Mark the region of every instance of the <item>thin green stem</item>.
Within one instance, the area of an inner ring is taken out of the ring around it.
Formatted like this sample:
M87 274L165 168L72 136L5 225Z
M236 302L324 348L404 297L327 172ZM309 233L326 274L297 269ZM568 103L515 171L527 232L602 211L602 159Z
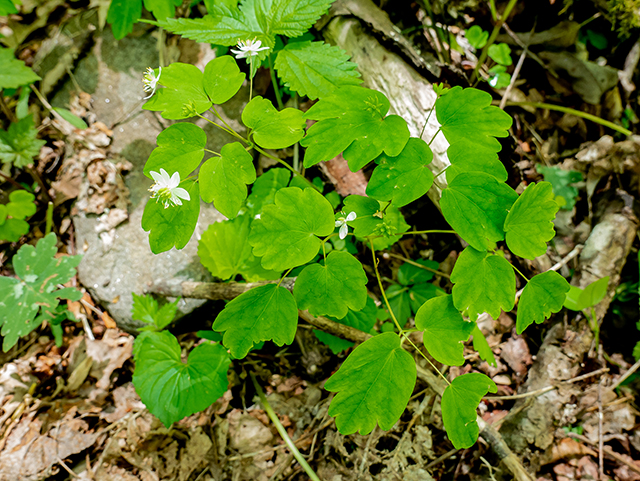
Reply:
M450 278L449 274L445 273L421 264L417 262L400 255L390 252L386 254L393 258L399 259L406 263L410 264L422 269L433 273L441 277Z
M295 175L300 177L306 181L312 188L316 188L312 182L307 179L299 172L294 169L288 164L282 160L268 153L259 147L254 145L255 150L261 153L267 157L278 162L293 173Z
M204 151L205 151L220 157L222 156L221 154L212 150L205 148L204 147Z
M588 113L579 111L574 109L546 103L538 102L507 102L507 106L528 106L566 113L588 120L609 128L627 136L630 136L634 133L629 130L614 123Z
M597 350L597 346L599 346L599 328L596 313L594 307L591 307L590 311L591 317L590 322L592 330L594 334L594 342Z
M437 372L440 377L449 385L451 384L444 375L433 363L413 342L408 336L405 331L401 334L417 352L429 363L433 370Z
M45 231L45 235L47 235L52 231L53 223L53 216L54 206L53 202L48 202L46 214L45 220L46 218Z
M510 264L516 273L517 272L528 284L529 280L520 270L516 268L516 266L511 263Z
M241 140L247 144L251 146L251 142L250 142L232 129L231 127L227 128L215 122L200 114L196 114L201 118L205 120L215 126L227 133ZM214 114L222 121L226 124L222 118L214 110Z
M269 68L272 84L275 93L276 99L278 105L278 109L281 110L285 107L284 106L281 95L276 76L274 68L273 60L271 54L266 57L268 58Z
M441 130L440 128L439 128L428 143L429 147L435 139L439 132L440 134Z
M508 17L515 6L518 0L510 0L503 13L495 25L493 30L487 42L482 51L482 52L470 79L470 82L473 83L476 79L478 75L479 70L486 60L488 55L488 49L494 42L497 37L502 26Z
M402 334L403 330L398 321L391 307L382 284L382 280L379 273L378 268L378 262L377 258L375 254L375 249L373 245L373 241L370 237L369 241L370 247L372 254L373 264L375 273L378 283L380 291L386 306L393 321L400 334Z
M419 138L422 138L423 135L431 115L435 109L435 102L434 105L430 110L428 114L420 134ZM437 96L436 101L438 97L439 96Z
M12 111L9 109L4 100L4 96L2 91L0 91L0 109L5 115L9 121L14 123L17 122L17 119Z
M446 172L446 170L450 167L448 166L446 167L439 172L439 173L434 176L434 180L444 173Z
M252 98L252 91L254 74L253 69L253 56L250 56L249 60L250 72L250 89L249 102L251 102Z
M280 279L277 285L278 288L280 285L289 273L290 273L293 268L291 268L285 272Z
M453 230L425 230L421 231L410 231L402 233L394 234L391 235L397 236L412 235L427 234L440 233L451 234L455 234L457 233Z
M249 372L255 388L261 402L266 412L289 449L298 462L312 481L321 481L320 479L313 470L299 451L287 433L286 430L273 410L268 401L253 372Z

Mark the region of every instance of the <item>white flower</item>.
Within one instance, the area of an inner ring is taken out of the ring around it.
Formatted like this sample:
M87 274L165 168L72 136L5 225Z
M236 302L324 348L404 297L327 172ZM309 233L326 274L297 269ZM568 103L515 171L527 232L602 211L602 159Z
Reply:
M351 211L346 217L339 217L335 222L335 227L339 227L339 239L345 239L348 233L348 229L347 222L355 220L357 216L355 212Z
M163 169L160 169L160 173L152 171L150 173L155 182L155 184L148 190L152 193L151 198L156 198L156 202L161 201L167 209L169 206L182 205L181 198L187 201L190 201L190 195L185 189L178 187L180 183L180 176L179 172L175 172L170 178L169 174Z
M153 69L149 67L143 75L143 82L144 86L143 88L145 92L152 92L146 97L144 97L145 100L151 98L154 94L156 90L157 84L161 75L161 71L162 67L159 67L158 77L156 77Z
M261 41L254 38L253 40L249 40L243 41L239 40L237 46L239 50L231 49L231 52L235 55L237 59L252 57L258 55L260 51L269 50L269 47L261 47Z

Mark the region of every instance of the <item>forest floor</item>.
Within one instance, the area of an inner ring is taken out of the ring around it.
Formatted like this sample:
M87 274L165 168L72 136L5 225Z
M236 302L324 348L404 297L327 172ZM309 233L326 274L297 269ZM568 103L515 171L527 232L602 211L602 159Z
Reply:
M500 155L514 190L536 180L548 180L566 201L555 221L557 234L545 256L517 265L526 275L557 269L574 285L583 286L609 275L607 294L591 313L564 311L518 336L513 312L495 319L483 315L478 322L495 356L494 367L481 360L468 342L465 367L445 371L450 378L471 370L487 374L498 386L498 393L480 403L479 415L499 433L497 441L486 434L470 449L454 450L443 429L437 386L422 375L402 419L388 432L376 428L371 435L340 435L327 411L332 395L322 387L349 351L334 354L302 320L294 344L281 348L269 343L231 367L228 392L210 407L166 428L144 407L133 386L131 291L141 293L155 281L179 277L196 259L197 242L154 263L149 252L134 260L118 247L128 243L149 250L139 219L149 183L140 173L158 134L168 123L157 114L141 111L141 73L157 63L160 42L165 60L201 64L214 54L211 47L160 34L150 25L137 24L133 34L116 42L104 22L105 2L49 0L36 5L25 1L22 14L0 18L0 31L7 39L14 32L20 56L42 76L41 90L54 106L68 108L90 126L82 131L53 118L37 103L30 108L39 120L39 137L47 141L33 167L45 190L26 171L0 181L2 196L16 182L36 188L39 210L31 220L31 232L18 243L0 243L0 274L12 275L9 261L20 246L44 236L48 200L55 202L54 227L63 253L86 255L75 285L86 290L82 301L67 303L78 322L65 321L62 347L57 346L45 325L0 356L0 481L63 480L129 481L308 480L256 398L249 372L256 375L287 432L322 480L536 479L564 481L583 479L640 480L640 425L638 419L640 340L638 202L640 195L640 136L628 136L582 117L531 105L544 102L592 114L631 131L637 131L638 29L622 36L607 11L590 2L537 2L516 7L497 39L512 46L509 87L494 89L485 80L478 84L515 118ZM317 26L316 36L330 38L330 19L340 16L367 54L392 58L405 70L382 73L347 41L343 46L360 66L366 86L387 85L393 108L399 113L434 83L465 86L477 60L462 32L473 24L491 32L494 24L488 2L372 3L365 0L343 0ZM429 259L439 264L432 284L447 291L452 265L464 246L459 239L424 236L399 242L381 256L381 274L396 283L398 268L408 260ZM197 343L196 330L210 328L223 303L190 299L179 306L187 314L172 326L183 347ZM341 195L363 194L368 172L348 173L340 157L311 172ZM419 228L447 228L435 202L426 197L403 209L408 223ZM256 76L255 93L273 97L270 75L265 68ZM393 97L393 83L406 81L419 87ZM507 443L516 458L505 460L499 442ZM230 119L239 119L241 105L225 111ZM201 268L190 275L192 280L209 280ZM595 343L591 315L599 327L599 344ZM133 263L141 270L126 276L125 267ZM372 298L380 296L375 282L369 282ZM207 222L219 220L219 214L208 210ZM514 475L513 459L524 471ZM409 306L412 286L405 286Z

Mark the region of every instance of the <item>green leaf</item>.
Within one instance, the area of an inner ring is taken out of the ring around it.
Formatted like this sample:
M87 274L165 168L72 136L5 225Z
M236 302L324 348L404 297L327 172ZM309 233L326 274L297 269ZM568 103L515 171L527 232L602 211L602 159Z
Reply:
M7 131L0 129L0 162L13 164L13 166L20 168L25 167L33 163L33 158L39 154L40 148L46 144L45 141L36 139L38 131L34 127L34 123L32 115L28 115L17 122L11 123Z
M240 89L247 74L241 72L234 58L227 55L212 59L205 67L203 82L203 86L206 93L214 104L222 104L231 99Z
M355 343L327 333L323 331L313 329L313 332L317 339L321 342L329 347L333 354L338 354L354 346Z
M508 44L504 43L500 43L496 44L489 45L488 53L489 57L497 63L503 66L508 66L512 65L511 50Z
M201 168L198 177L202 199L206 202L214 202L217 210L230 219L236 217L247 197L247 189L246 184L252 184L256 179L256 172L253 163L253 157L246 151L241 143L233 142L223 146L221 150L221 157L215 156L207 160Z
M349 309L356 311L364 308L367 298L367 277L360 262L348 252L332 251L326 258L326 265L314 264L308 266L298 275L294 288L294 295L300 310L308 310L313 316L331 316L341 318L346 316Z
M415 314L425 302L429 300L442 295L446 295L446 292L442 289L430 283L420 283L422 284L417 284L410 287L408 293L410 300L412 310Z
M502 256L489 254L484 251L478 251L469 246L461 253L454 266L451 276L451 282L455 283L452 291L454 304L460 312L468 311L468 315L474 321L479 313L487 312L494 320L499 317L501 309L507 312L513 309L515 298L515 275L513 269L507 260Z
M491 105L492 98L490 94L473 88L463 89L457 85L444 95L438 98L436 102L436 115L443 133L450 145L465 139L475 145L489 147L493 146L496 151L500 149L500 144L494 137L507 137L512 121L511 117L498 107Z
M349 57L341 48L321 42L304 41L290 43L282 50L278 54L275 61L275 67L279 76L287 88L296 92L301 96L307 96L312 100L325 97L332 93L337 88L347 85L357 85L361 84L360 75L356 70L356 64L349 61Z
M499 65L495 65L488 70L489 77L488 83L494 88L499 89L506 88L511 82L511 75L507 71L506 67Z
M410 138L401 153L394 158L383 154L375 160L378 165L374 170L366 190L368 196L381 201L392 201L397 208L404 206L426 194L433 182L434 176L427 166L433 160L433 153L425 141L415 138Z
M413 284L426 282L432 279L435 274L430 271L408 263L403 263L398 270L398 282L403 285L406 286ZM437 270L439 266L438 262L430 260L418 259L416 263L431 269Z
M516 324L518 334L521 334L532 322L541 323L553 313L559 312L562 308L567 293L570 287L566 279L556 272L552 271L547 271L533 277L526 285L519 300Z
M452 228L467 242L478 250L486 250L494 247L496 242L504 239L504 232L503 227L510 208L518 198L514 190L491 175L479 172L459 174L442 193L441 206L443 215Z
M197 42L226 46L236 45L239 40L259 39L263 46L273 47L275 43L275 35L263 32L255 17L247 16L239 10L218 7L208 15L200 19L189 19L183 18L177 19L167 18L156 22L159 26L172 33L181 35Z
M252 133L254 141L263 148L274 149L279 149L288 147L296 143L303 137L304 133L305 122L303 118L303 113L299 110L291 108L286 108L281 111L277 111L270 100L256 96L245 108L242 114L242 121L248 128L252 129Z
M447 150L447 156L451 164L446 171L446 177L449 185L459 174L466 172L482 172L493 176L500 182L506 182L508 175L505 167L499 159L496 149L492 146L481 146L465 140L461 140L449 146Z
M473 337L473 347L478 353L481 359L487 362L490 366L496 367L497 365L494 355L484 335L476 324L471 334Z
M158 88L153 96L141 107L146 110L162 112L162 117L166 119L184 119L195 116L209 109L213 104L205 92L203 84L203 73L193 65L176 62L162 69L158 83L165 88ZM154 75L160 73L156 68Z
M349 213L353 211L357 213L357 218L353 221L349 221L348 225L354 227L354 233L358 239L362 240L368 236L377 235L385 236L376 238L373 241L374 249L379 250L387 248L400 240L400 236L393 234L399 234L408 230L409 226L405 221L400 211L392 205L386 209L386 213L382 214L383 207L379 201L363 196L351 195L344 200L344 212Z
M303 191L296 187L288 187L279 190L275 196L275 204L264 206L261 218L253 221L249 241L253 248L253 254L258 257L262 257L261 263L264 268L270 270L284 270L305 264L313 259L321 246L321 241L315 236L326 236L334 232L335 222L332 207L326 199L314 189L308 188Z
M248 239L252 219L247 215L242 215L230 221L217 222L210 225L202 235L198 245L198 253L201 262L211 273L215 277L225 280L232 278L239 274L249 281L256 281L262 279L276 279L280 277L278 272L264 270L260 264L260 259L253 256Z
M79 129L87 129L88 127L85 121L80 118L67 109L61 108L54 108L53 110L58 113L61 117L75 127Z
M46 316L53 319L60 298L79 301L83 293L73 288L56 289L58 285L68 282L76 273L76 268L82 256L62 256L56 259L57 250L56 246L57 240L55 234L51 233L38 241L35 247L26 244L21 247L13 258L13 266L18 279L9 277L0 277L0 326L2 324L3 348L5 352L15 345L19 338L29 333L40 325ZM36 319L38 312L40 316Z
M337 89L330 95L321 99L307 111L304 117L318 121L308 130L305 138L301 141L301 145L307 148L304 159L304 166L308 168L322 161L330 160L342 153L347 161L350 169L355 172L380 155L383 151L390 156L396 156L401 153L410 136L406 122L397 115L386 116L390 106L388 99L380 92L356 86L346 86Z
M182 0L144 0L144 5L147 10L153 14L156 19L164 19L168 17L173 17L175 14L175 7L182 4Z
M136 339L135 358L135 367L133 381L136 391L147 408L168 428L174 422L207 408L225 393L228 385L227 372L231 364L227 352L220 344L202 343L195 347L190 353L186 364L181 361L181 350L178 341L170 332L147 332Z
M532 259L546 253L547 242L553 238L555 234L553 220L559 207L555 200L551 184L547 182L540 182L533 185L529 185L512 206L504 223L504 230L506 234L506 244L514 254L527 259Z
M483 374L473 372L456 377L444 391L441 402L443 423L449 438L456 449L463 449L471 447L478 439L479 429L476 421L477 415L476 410L482 398L489 392L496 393L498 388L491 379Z
M142 0L112 0L107 15L107 22L111 25L114 36L118 41L133 31L133 24L141 18L142 12Z
M132 317L135 320L139 320L150 324L140 329L140 331L150 330L153 331L158 331L163 329L172 322L176 315L179 299L177 299L173 302L167 302L160 309L157 301L149 293L143 296L132 293L133 298Z
M186 181L181 185L190 195L190 201L183 200L182 206L172 206L165 208L162 203L150 199L146 204L141 222L143 230L149 233L149 241L152 252L156 254L167 251L173 248L180 249L184 248L189 241L195 229L198 219L200 207L199 190L198 184L192 181Z
M466 31L465 36L471 46L477 50L483 48L486 44L490 34L477 25L475 25Z
M297 37L302 35L309 30L324 13L326 13L330 5L336 0L275 0L264 3L270 4L270 9L264 13L269 24L268 30L279 35L284 35L288 37ZM256 4L260 4L259 0L256 0Z
M22 236L29 232L29 225L26 221L18 219L14 219L10 218L5 220L0 226L0 240L5 240L11 242L18 242Z
M452 295L435 297L422 305L416 314L415 321L417 329L423 331L423 342L428 352L439 362L453 366L461 366L464 362L464 347L462 343L468 341L476 323L465 321L454 305Z
M385 294L389 302L390 307L394 314L400 325L404 325L412 314L411 304L411 300L408 287L396 284L392 284L385 290Z
M357 311L349 310L346 316L341 319L330 317L335 321L342 324L353 327L364 332L370 333L376 323L377 307L374 300L371 297L367 296L365 307Z
M591 283L583 289L575 286L570 286L570 289L567 294L563 306L571 310L579 311L596 306L606 296L609 280L609 276L605 276L605 277Z
M556 197L561 197L564 201L561 205L560 209L567 210L572 210L575 205L579 193L578 189L570 184L582 181L583 177L580 172L569 170L565 170L557 166L552 166L548 167L538 164L535 169L544 176L544 180L551 183Z
M194 124L183 122L171 125L157 136L158 147L153 150L144 167L144 174L151 179L150 171L159 172L162 167L169 173L179 172L181 179L185 179L198 167L204 156L204 150L207 140L206 134L201 128Z
M23 85L27 85L40 80L40 77L33 72L30 68L25 65L23 61L16 59L12 50L8 48L4 48L0 47L0 90L4 89L17 88Z
M275 196L277 191L287 186L291 177L291 172L283 168L273 168L262 174L252 185L251 192L247 199L247 206L252 216L261 214L264 206L274 203Z
M18 13L18 11L16 7L11 0L0 0L0 16L6 16L10 14L14 14Z
M416 366L412 356L401 347L400 337L394 333L388 332L374 337L361 344L349 355L340 368L325 384L325 389L332 392L337 392L329 408L329 415L336 417L336 425L341 434L346 435L359 431L363 435L369 434L377 424L384 430L390 430L401 416L413 391L416 380Z
M238 360L245 357L254 344L264 341L270 340L279 346L293 342L298 322L298 311L293 295L286 289L275 284L269 284L249 290L228 303L216 319L213 326L213 330L224 333L223 343L230 351L232 356Z
M17 219L25 219L35 214L36 213L35 196L26 190L17 190L9 193L9 202L6 206L6 214L10 217Z

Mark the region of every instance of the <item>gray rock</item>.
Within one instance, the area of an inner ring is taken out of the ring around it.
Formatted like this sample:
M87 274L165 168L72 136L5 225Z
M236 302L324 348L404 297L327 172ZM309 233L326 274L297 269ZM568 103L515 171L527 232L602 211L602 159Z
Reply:
M108 239L100 236L100 218L79 213L73 217L78 252L85 255L78 269L79 280L97 301L104 306L122 329L134 332L141 323L131 320L132 293L142 294L156 281L174 282L211 280L211 276L201 264L197 255L198 239L207 226L224 218L211 204L202 204L196 232L186 247L180 251L174 250L155 256L149 248L148 234L141 229L141 218L149 195L147 191L152 182L142 174L144 164L156 144L156 137L170 122L160 118L158 114L142 110L143 94L141 79L144 69L157 66L156 40L147 33L141 32L116 42L107 29L97 39L94 48L76 67L75 78L81 87L92 94L92 104L97 120L105 123L114 132L109 154L118 154L133 164L133 169L124 179L130 193L129 220L117 226ZM209 148L219 152L224 144L234 139L200 118L197 124L207 131ZM236 128L240 128L239 117L247 95L243 89L237 97L229 102L221 113ZM205 301L190 299L179 302L179 315L186 315ZM64 86L56 103L63 103L68 96L70 87Z

